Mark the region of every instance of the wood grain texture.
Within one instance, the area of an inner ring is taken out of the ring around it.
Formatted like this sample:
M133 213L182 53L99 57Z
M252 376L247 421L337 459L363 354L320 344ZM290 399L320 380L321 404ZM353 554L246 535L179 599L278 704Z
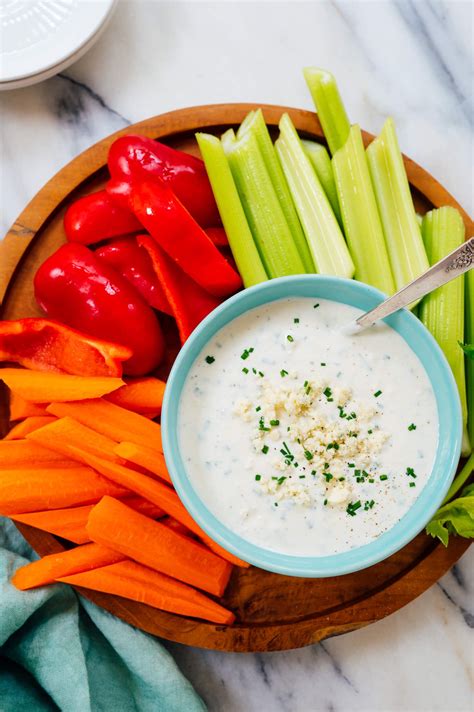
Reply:
M447 549L421 533L411 543L385 561L364 571L344 576L325 579L307 579L282 576L253 568L235 569L222 603L236 612L238 622L232 626L219 626L163 612L117 597L78 589L86 597L130 623L154 635L193 646L238 652L283 650L305 646L331 636L351 631L376 621L404 606L432 585L453 565L469 546L468 540L454 538ZM255 104L228 104L195 107L172 112L138 123L108 137L81 154L54 176L32 200L0 243L0 318L11 319L38 314L33 295L32 276L43 260L65 241L62 218L66 205L74 198L101 188L107 179L106 162L109 147L118 136L136 132L162 141L199 156L194 134L198 129L218 133L230 127L236 127L250 110L257 108ZM405 157L405 163L417 209L422 213L433 207L450 204L460 210L470 235L473 231L472 221L447 191L417 164ZM276 134L279 119L285 110L289 113L300 133L306 137L323 141L322 130L316 115L312 112L284 107L263 105L264 115L272 133ZM36 551L42 555L64 550L63 544L53 536L25 525L17 526ZM0 390L0 427L7 428L8 408L5 390ZM374 137L363 132L364 141L367 146Z

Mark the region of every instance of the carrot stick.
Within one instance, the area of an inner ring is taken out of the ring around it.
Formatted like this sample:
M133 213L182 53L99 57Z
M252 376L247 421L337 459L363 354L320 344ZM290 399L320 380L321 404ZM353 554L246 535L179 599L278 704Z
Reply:
M15 468L36 467L34 466L55 468L58 467L65 468L70 466L75 467L76 463L68 457L48 449L35 442L26 439L20 440L0 441L0 472L4 469L10 470Z
M118 442L127 441L162 452L161 435L160 425L151 421L145 417L102 399L92 399L74 403L63 403L55 402L47 407L48 413L61 417L70 416L84 425Z
M150 411L160 412L166 383L152 376L147 378L137 378L133 380L127 381L125 385L104 397L110 402L138 413L146 413Z
M99 397L116 389L124 384L121 378L105 377L87 377L30 370L19 368L2 368L0 372L0 378L11 390L27 400L37 403L44 403L80 400Z
M44 415L46 416L31 416L26 418L13 427L11 429L4 438L4 440L17 440L25 438L25 436L36 430L55 421L57 419L53 416Z
M8 516L12 514L25 513L49 509L60 509L65 507L95 503L104 495L122 496L127 493L123 488L97 474L90 468L82 466L78 467L46 469L30 468L0 471L0 514Z
M59 581L93 590L116 595L146 604L152 607L178 614L199 618L220 624L232 624L235 619L234 614L221 606L203 594L183 583L133 561L124 561L90 571L70 576L60 577Z
M172 530L184 536L194 536L192 532L185 527L185 526L175 519L169 516L167 516L160 520L160 523Z
M163 455L155 450L128 442L123 442L115 447L114 452L117 456L134 464L144 468L154 475L156 475L171 484L171 478L167 469L165 460Z
M232 568L230 564L193 541L134 511L121 502L111 497L104 497L93 509L89 517L87 528L91 540L104 546L109 547L149 567L218 596L222 595L228 582Z
M9 404L10 416L10 421L14 421L29 417L42 416L47 416L46 407L42 404L37 404L26 400L22 398L16 393L10 391L10 400Z
M88 518L94 505L86 505L77 507L10 515L13 520L59 536L77 544L83 544L90 541L86 527ZM128 506L150 518L155 519L164 516L164 511L154 504L136 495L132 495L123 500Z
M91 543L55 554L50 555L19 568L12 577L12 582L19 590L25 590L52 583L58 578L93 569L123 560L125 557L118 552L103 547L95 543Z
M54 422L29 434L26 440L33 441L46 448L74 459L73 448L78 447L106 459L117 460L118 458L114 451L116 444L113 440L87 427L70 417L54 419Z
M217 554L237 566L248 567L249 565L221 547L208 536L191 517L181 502L176 492L166 485L147 476L115 463L100 459L83 451L78 451L84 464L89 465L106 477L157 504L169 515L177 520L200 538Z

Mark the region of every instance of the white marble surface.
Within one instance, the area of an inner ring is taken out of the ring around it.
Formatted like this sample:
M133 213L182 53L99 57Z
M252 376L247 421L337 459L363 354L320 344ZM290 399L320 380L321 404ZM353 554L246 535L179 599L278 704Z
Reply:
M473 192L473 67L472 46L473 6L471 2L418 0L394 2L152 2L123 0L99 44L62 75L35 87L1 94L1 231L5 230L42 184L73 156L107 134L130 123L177 107L224 101L258 101L311 108L300 68L312 63L329 68L337 75L351 118L376 133L388 113L395 117L403 150L433 173L472 214ZM302 650L262 655L235 655L171 646L178 662L212 710L223 712L303 712L324 710L373 712L467 712L472 708L474 553L472 549L439 584L392 617L370 627Z

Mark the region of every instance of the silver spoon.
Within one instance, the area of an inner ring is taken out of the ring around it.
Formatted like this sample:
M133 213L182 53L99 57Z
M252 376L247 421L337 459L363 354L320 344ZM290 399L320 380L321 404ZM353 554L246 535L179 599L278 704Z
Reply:
M424 273L373 309L356 319L347 329L347 333L355 334L371 326L379 320L412 303L474 267L474 237L471 237L448 255L440 260Z

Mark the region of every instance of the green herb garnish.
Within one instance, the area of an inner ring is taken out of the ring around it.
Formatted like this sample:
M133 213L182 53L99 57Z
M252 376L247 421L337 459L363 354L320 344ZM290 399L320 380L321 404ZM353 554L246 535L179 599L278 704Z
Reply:
M256 474L255 476L255 480L258 481L262 480L261 479L261 475L260 474Z
M347 514L351 516L355 516L357 511L362 505L359 499L358 501L353 503L349 503L346 509Z
M212 355L207 355L205 359L206 363L211 364L215 362L215 357L211 356Z
M283 377L287 375L288 375L288 371L287 371L283 369L280 372L280 376Z
M411 423L408 427L408 431L412 431L416 430L416 426L417 427L414 423Z
M381 390L377 390L373 395L375 396L373 397L379 397L382 393L382 391Z
M293 336L291 335L287 335L287 337L286 337L289 342L293 342L294 340Z
M267 454L269 451L269 447L268 445L264 445L261 450L263 454Z

